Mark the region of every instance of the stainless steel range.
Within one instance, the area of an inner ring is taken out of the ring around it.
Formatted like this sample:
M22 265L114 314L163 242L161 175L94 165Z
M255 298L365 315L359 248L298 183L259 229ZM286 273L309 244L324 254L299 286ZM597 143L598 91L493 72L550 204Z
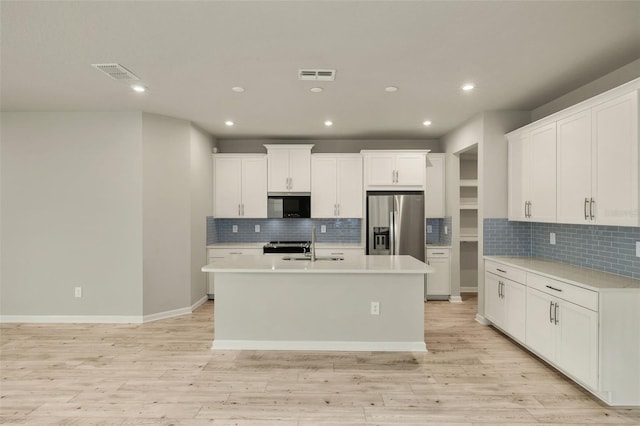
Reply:
M309 241L271 241L263 246L263 254L288 254L301 253L305 254L310 252L311 242Z

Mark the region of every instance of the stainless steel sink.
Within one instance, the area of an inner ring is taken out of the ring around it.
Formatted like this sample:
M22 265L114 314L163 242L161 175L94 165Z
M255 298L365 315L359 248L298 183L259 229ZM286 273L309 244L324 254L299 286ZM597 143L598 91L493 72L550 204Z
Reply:
M316 256L316 261L341 261L345 259L343 257L335 256L318 256L317 258ZM310 257L287 256L282 258L282 260L291 261L311 261Z

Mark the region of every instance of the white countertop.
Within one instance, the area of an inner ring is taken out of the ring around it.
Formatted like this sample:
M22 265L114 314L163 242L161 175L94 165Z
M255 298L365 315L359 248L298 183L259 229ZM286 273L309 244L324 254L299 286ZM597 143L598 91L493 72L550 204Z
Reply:
M527 257L491 256L484 256L485 259L516 267L532 273L567 282L582 287L589 288L596 291L611 290L627 290L629 289L640 290L640 280L630 278L571 265L537 258Z
M248 255L232 255L221 259L217 259L202 268L202 272L249 273L323 273L346 274L423 274L433 272L433 268L414 258L406 255L398 256L352 256L340 261L321 260L313 262L309 260L282 260L288 255L278 256Z
M257 242L241 243L237 242L223 243L216 243L207 245L207 248L221 248L225 249L234 248L263 248L263 246L269 242ZM364 245L360 243L331 243L321 242L316 244L316 248L334 248L338 249L343 248L360 248L364 249Z

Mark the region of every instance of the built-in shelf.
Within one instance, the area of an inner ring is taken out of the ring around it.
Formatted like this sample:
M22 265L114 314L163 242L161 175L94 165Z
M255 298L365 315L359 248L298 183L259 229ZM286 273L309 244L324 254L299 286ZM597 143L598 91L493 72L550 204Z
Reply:
M478 279L478 253L480 241L478 226L479 218L479 191L477 161L477 148L460 155L459 176L459 196L458 200L459 222L459 244L457 248L459 250L460 288L466 291L477 291Z
M478 180L476 179L460 179L460 187L477 187L478 185Z

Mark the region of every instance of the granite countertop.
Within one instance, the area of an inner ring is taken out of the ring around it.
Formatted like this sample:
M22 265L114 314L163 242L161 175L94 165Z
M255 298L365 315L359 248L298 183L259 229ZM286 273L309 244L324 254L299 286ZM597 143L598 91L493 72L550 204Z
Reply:
M211 262L202 268L202 272L235 273L326 273L349 274L422 274L434 272L431 267L411 256L404 255L398 256L352 256L339 261L320 260L313 262L309 260L283 260L283 256L243 255L232 255Z
M624 290L640 290L640 280L566 264L532 257L490 256L484 256L485 259L501 263L515 267L540 275L553 279L557 279L571 284L597 291Z

